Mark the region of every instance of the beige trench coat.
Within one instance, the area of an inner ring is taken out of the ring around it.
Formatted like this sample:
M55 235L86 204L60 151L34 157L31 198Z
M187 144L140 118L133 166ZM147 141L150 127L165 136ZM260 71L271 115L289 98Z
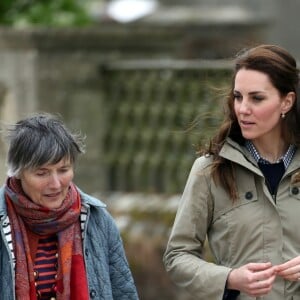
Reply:
M168 273L176 284L187 289L198 300L221 300L223 295L227 277L232 268L236 268L250 262L271 262L276 265L300 255L300 151L298 150L280 182L275 199L271 196L265 183L263 175L248 151L229 139L222 149L220 155L234 163L239 199L234 205L225 191L213 183L210 174L211 157L201 157L196 160L191 171L179 205L174 224L164 256L164 262ZM277 277L272 290L268 295L256 299L275 300L300 300L300 282L289 282ZM210 247L216 263L205 262L202 258L203 246L207 236ZM244 294L240 294L239 300L253 299Z

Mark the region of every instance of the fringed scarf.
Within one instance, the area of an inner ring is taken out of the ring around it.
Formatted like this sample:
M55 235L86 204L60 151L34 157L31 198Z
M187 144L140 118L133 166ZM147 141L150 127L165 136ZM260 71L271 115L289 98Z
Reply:
M35 282L33 268L33 259L30 254L30 248L26 231L26 227L36 234L41 235L57 234L58 240L58 262L56 296L56 300L84 300L89 299L87 279L83 257L81 233L79 220L81 205L80 196L74 184L71 184L68 193L61 206L56 209L50 209L37 205L28 198L23 191L19 180L12 177L7 179L6 188L6 199L8 214L11 224L16 262L15 278L16 280L16 298L24 300L36 300Z

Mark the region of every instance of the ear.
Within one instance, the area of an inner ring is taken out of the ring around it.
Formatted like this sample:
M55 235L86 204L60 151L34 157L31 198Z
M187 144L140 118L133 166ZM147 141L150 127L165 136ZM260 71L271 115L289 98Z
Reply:
M296 97L295 92L289 92L284 98L282 102L282 113L285 114L291 109L295 101Z

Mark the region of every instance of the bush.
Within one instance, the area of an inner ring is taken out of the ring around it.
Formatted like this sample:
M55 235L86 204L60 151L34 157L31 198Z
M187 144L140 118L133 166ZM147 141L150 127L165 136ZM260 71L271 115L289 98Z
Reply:
M36 25L40 25L57 27L74 26L82 26L91 24L92 20L87 11L87 1L75 0L0 0L0 24L8 26L19 27L28 27Z

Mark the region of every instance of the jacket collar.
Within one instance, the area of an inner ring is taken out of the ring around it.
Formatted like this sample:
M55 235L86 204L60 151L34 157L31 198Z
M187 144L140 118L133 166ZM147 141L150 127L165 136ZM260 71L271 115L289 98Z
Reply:
M225 158L238 164L249 169L262 177L262 174L258 167L257 163L245 146L239 144L230 138L227 138L220 152L220 156ZM292 160L286 171L284 176L300 168L300 152L297 148Z
M102 207L102 208L106 207L106 204L105 204L100 200L90 195L85 193L82 191L77 187L77 188L79 191L81 197L82 203L85 206L91 206Z
M243 166L260 175L262 175L261 171L260 171L256 162L245 146L239 144L230 138L227 138L221 150L219 155L224 158Z

